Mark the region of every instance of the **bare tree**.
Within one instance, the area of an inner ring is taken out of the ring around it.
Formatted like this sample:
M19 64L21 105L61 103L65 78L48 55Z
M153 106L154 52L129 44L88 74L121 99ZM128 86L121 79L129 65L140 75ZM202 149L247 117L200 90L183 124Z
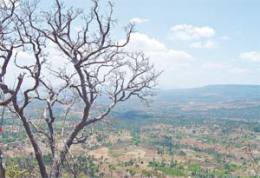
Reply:
M9 63L12 56L13 52L14 49L19 47L19 45L17 45L15 40L10 37L10 33L11 35L13 30L11 24L14 13L16 6L17 0L12 0L14 1L9 0L11 1L0 1L0 58L2 63L1 65L0 80L1 96L5 94L9 94L9 98L5 99L1 97L2 101L1 100L0 105L8 105L11 101L11 100L15 95L20 87L20 83L19 81L15 90L13 90L9 89L8 86L3 83L4 77L6 73L7 67ZM0 177L5 177L5 169L3 165L3 152L1 147L0 150ZM4 112L4 108L3 111L1 115L1 119L3 122ZM2 130L2 125L1 128Z
M97 122L106 118L117 105L133 97L146 101L151 94L151 90L156 84L156 80L160 73L156 72L153 65L149 64L149 59L141 52L132 52L127 49L134 28L131 24L126 27L126 36L124 40L113 40L112 30L115 24L113 17L113 3L108 2L109 13L103 14L98 0L93 0L94 5L87 17L82 10L71 8L66 8L63 2L56 0L54 7L50 10L38 13L38 3L34 1L19 2L20 9L15 11L16 1L9 0L13 6L8 5L8 10L2 9L1 13L6 13L1 23L1 40L0 44L1 58L5 62L1 65L0 82L0 88L7 97L0 104L7 107L18 116L21 121L34 150L35 157L38 163L41 176L45 178L50 177L60 177L62 168L70 149L73 144L83 143L88 139L85 129ZM15 88L11 89L3 80L12 59L15 65L21 72L17 79ZM75 104L79 107L79 102L81 107L76 109L80 112L80 117L73 126L65 125L62 132L55 128L56 119L64 120L73 115L72 108ZM43 157L42 149L37 138L40 134L48 140L47 144L52 156L52 164L48 173ZM31 119L30 110L35 102L42 102L45 106L42 118L39 113L38 118ZM16 49L23 49L33 57L31 64L26 64L19 59L19 55L14 55ZM69 69L49 65L48 62L55 62L60 61L67 61L65 65L72 65ZM60 56L54 56L48 52L49 48L50 43L58 52ZM56 107L63 108L65 115L61 116L54 112ZM37 124L37 120L44 121L45 126ZM62 134L65 128L68 135ZM57 146L59 141L62 147ZM76 24L81 24L80 28Z

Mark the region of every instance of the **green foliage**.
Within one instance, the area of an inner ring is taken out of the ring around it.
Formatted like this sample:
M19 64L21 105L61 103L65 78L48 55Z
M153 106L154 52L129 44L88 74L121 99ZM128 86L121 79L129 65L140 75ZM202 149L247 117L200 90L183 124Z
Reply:
M186 174L185 175L185 170L183 166L176 164L162 162L159 162L154 160L150 162L149 163L149 167L152 167L153 169L161 171L166 174L170 176L185 176Z
M7 172L9 172L10 176L14 176L21 175L17 177L21 178L19 177L23 178L24 175L28 175L26 177L34 173L35 167L37 167L37 163L35 159L33 159L32 155L28 155L30 156L21 156L17 157L7 158L6 161Z
M64 178L68 178L72 177L71 172L72 168L73 170L73 174L75 174L76 174L76 177L83 178L89 178L89 177L93 178L97 178L104 174L105 173L101 172L100 171L98 160L97 160L92 156L81 155L73 158L74 160L70 162L76 163L74 164L65 164L63 167L64 170L63 173L62 172ZM47 159L49 158L47 157L46 157Z
M168 175L173 176L185 176L185 174L183 170L184 169L179 168L175 167L177 168L163 167L161 167L158 169Z
M74 165L74 170L75 168L76 172L82 173L86 175L91 177L92 178L99 177L99 167L94 158L90 156L79 156L77 157L76 157L74 161L75 161L76 165Z
M28 177L29 174L27 170L24 170L19 167L19 165L9 165L6 169L6 177L9 178L24 178Z
M201 172L201 168L199 164L195 163L190 165L189 164L188 169L194 174Z
M226 173L230 173L240 168L241 167L233 163L228 163L224 165L224 168Z
M44 162L48 165L51 165L52 161L52 155L50 154L46 154L48 155L43 155Z
M135 161L131 159L128 161L124 162L124 165L125 167L132 166L135 164Z
M142 169L141 174L145 177L152 177L153 173L151 171L143 170Z
M140 136L138 133L133 133L132 136L132 143L137 146L138 145L139 145L141 141Z
M8 143L18 141L24 140L26 139L26 135L24 131L18 132L13 132L5 130L4 131L2 134L1 142L6 143Z

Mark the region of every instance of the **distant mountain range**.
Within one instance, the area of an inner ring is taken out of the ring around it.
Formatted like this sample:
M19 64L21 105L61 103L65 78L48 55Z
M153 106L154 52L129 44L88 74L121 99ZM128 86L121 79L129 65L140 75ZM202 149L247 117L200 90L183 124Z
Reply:
M135 100L131 100L124 103L118 107L115 113L115 116L126 119L135 119L139 122L144 118L180 118L182 119L186 118L193 119L200 118L213 119L211 118L220 119L227 119L260 122L260 85L210 85L205 87L186 89L159 90L150 105L150 107L145 107L145 105Z
M184 89L162 90L158 91L156 98L157 99L161 101L174 102L225 102L239 100L260 100L260 85L208 85L208 86L197 88Z

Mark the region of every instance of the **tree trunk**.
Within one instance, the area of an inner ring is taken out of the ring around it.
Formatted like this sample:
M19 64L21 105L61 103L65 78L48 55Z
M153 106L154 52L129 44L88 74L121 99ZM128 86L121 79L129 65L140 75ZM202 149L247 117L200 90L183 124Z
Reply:
M0 148L0 178L5 178L5 169L3 165L3 159L2 155L2 151Z
M54 160L51 171L50 176L50 178L58 178L60 175L60 162L58 158L56 159L54 159Z
M40 173L42 178L47 178L49 177L47 173L45 165L42 154L41 150L38 144L35 139L29 124L27 120L24 116L23 113L19 112L19 108L18 110L17 107L15 108L22 122L28 137L31 143L34 150L34 153L38 164L39 170L40 168Z
M72 139L70 143L70 139L69 139L64 146L63 150L61 151L59 155L57 155L57 158L55 158L52 166L51 173L50 177L53 178L59 178L60 176L60 172L61 166L63 163L65 159L70 147L72 143Z
M68 138L62 150L56 159L55 158L52 166L51 173L50 177L53 178L59 178L60 176L60 172L61 166L66 158L66 156L70 148L73 143L73 141L78 134L84 127L86 125L85 120L86 119L82 119L82 121L77 125L76 125L74 129ZM90 125L93 122L89 122Z
M34 137L33 136L32 132L28 123L27 122L23 122L26 132L28 136L33 147L35 156L38 163L38 164L42 178L48 178L48 176L45 165L43 159L42 153L39 146L36 141Z

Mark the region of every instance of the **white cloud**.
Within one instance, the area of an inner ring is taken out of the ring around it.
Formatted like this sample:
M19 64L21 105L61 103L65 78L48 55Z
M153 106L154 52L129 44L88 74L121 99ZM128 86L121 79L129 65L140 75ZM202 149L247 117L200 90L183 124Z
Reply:
M196 26L185 24L174 25L170 30L172 39L175 39L183 41L189 44L187 44L187 45L192 48L202 49L211 49L216 47L216 43L213 39L216 33L215 29L211 27L207 26Z
M203 41L199 41L191 43L190 47L193 48L205 48L209 49L217 47L216 46L215 42L214 42L210 40L206 41L205 42Z
M142 24L149 21L149 19L137 17L130 19L130 23L135 24Z
M214 31L216 30L211 27L205 26L195 26L184 24L179 24L181 25L176 25L171 28L171 32L174 38L185 41L198 40L208 38L210 38L214 36L216 32Z
M256 62L260 62L260 52L255 51L251 51L249 52L241 53L240 56L240 58L245 59L249 61Z
M143 51L150 59L151 63L153 63L158 71L163 71L162 75L159 78L159 86L163 88L172 88L175 83L178 80L175 78L182 78L185 71L189 71L192 66L192 64L196 61L192 55L184 51L171 48L162 42L154 38L142 33L134 33L131 38L129 46L129 50L134 51Z
M141 50L145 52L150 57L152 61L160 66L165 66L169 67L170 66L174 63L182 63L191 61L193 58L190 54L184 51L168 48L165 44L154 38L148 36L148 35L141 33L133 33L131 37L131 42L128 47L132 50Z

